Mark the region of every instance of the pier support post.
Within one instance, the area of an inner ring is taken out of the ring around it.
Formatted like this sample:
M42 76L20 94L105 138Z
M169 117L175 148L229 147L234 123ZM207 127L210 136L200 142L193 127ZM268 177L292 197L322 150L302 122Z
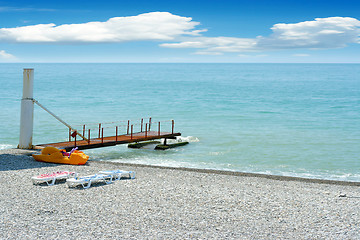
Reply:
M21 107L20 128L20 132L19 143L18 148L23 149L32 149L33 147L32 143L33 131L33 118L34 112L33 91L34 69L23 69L23 93L21 103Z

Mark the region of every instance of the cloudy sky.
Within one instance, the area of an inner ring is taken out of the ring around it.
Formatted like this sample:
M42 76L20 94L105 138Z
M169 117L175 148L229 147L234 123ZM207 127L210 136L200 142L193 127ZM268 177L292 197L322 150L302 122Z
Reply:
M207 0L177 1L165 0L153 1L147 0L89 1L56 1L4 1L0 0L0 62L236 62L261 62L328 63L360 63L360 1L350 0L335 1L309 0Z

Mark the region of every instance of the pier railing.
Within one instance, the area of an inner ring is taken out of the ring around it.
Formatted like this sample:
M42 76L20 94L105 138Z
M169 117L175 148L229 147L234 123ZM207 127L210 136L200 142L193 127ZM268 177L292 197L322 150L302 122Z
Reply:
M110 137L114 138L115 142L117 142L120 136L129 136L131 141L135 136L142 135L145 139L151 135L153 136L157 134L159 137L162 133L162 129L170 127L167 133L174 134L175 124L174 120L157 121L153 122L151 117L146 119L142 118L137 120L118 121L116 122L96 123L92 123L80 125L72 125L77 127L82 130L74 130L74 128L68 128L69 134L69 142L75 141L75 147L80 139L76 139L78 135L82 137L81 141L87 141L87 144L90 144L91 140L95 139L100 140L103 145L104 139ZM110 134L110 136L104 136L105 130L107 134ZM80 135L78 131L82 131Z

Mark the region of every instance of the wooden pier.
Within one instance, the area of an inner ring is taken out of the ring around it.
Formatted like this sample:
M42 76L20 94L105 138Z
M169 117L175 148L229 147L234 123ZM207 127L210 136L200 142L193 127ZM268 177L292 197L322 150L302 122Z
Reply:
M125 144L164 138L166 142L166 138L174 138L181 135L181 133L174 133L174 120L166 121L164 122L171 122L171 132L161 132L160 122L153 122L151 116L146 123L142 117L140 123L130 124L130 120L127 120L127 125L119 125L119 121L104 124L115 124L115 126L105 127L103 123L99 123L97 129L92 129L87 125L80 125L82 128L82 133L72 126L70 125L37 101L33 96L34 69L24 69L23 74L23 96L21 100L20 136L18 148L23 149L42 148L49 146L64 149L68 151L76 147L79 149L87 149L114 146L120 144ZM57 120L67 127L69 132L69 141L34 145L32 144L33 134L34 104L36 104L51 115ZM110 129L115 130L115 137L114 132L110 133L111 136L104 137L104 129ZM140 131L134 131L134 125L140 126ZM151 126L157 126L157 131L151 131ZM96 139L94 136L94 131L98 133ZM123 134L119 134L119 129L123 131L124 130ZM91 139L91 129L93 132L93 136ZM81 137L81 141L77 139L77 136Z
M115 136L110 136L104 137L104 131L103 124L99 124L99 127L95 130L98 131L98 136L95 138L91 138L90 129L85 130L87 126L83 125L83 130L81 135L78 131L73 131L73 129L69 127L69 141L51 143L41 144L36 145L35 148L43 148L49 146L54 147L68 151L76 147L80 150L98 148L118 145L121 144L129 144L129 143L146 141L158 139L174 139L182 134L178 132L174 132L174 120L171 120L171 132L160 132L160 122L157 123L158 127L158 131L150 131L151 121L151 117L148 123L144 124L144 120L142 118L141 120L139 132L133 132L134 126L129 120L126 126L126 134L118 134L118 126L114 127L115 132ZM79 141L76 136L80 136L81 138ZM85 136L87 132L87 139Z
M67 152L76 147L80 150L85 149L99 148L104 147L113 146L121 144L126 144L134 142L138 142L151 140L164 138L169 139L175 138L177 136L181 136L181 133L161 132L160 131L160 135L157 131L148 131L145 136L145 132L133 133L132 136L127 134L125 135L114 136L99 138L90 139L86 140L74 141L70 141L53 143L41 144L35 146L41 148L49 146L55 147L61 149L65 149Z

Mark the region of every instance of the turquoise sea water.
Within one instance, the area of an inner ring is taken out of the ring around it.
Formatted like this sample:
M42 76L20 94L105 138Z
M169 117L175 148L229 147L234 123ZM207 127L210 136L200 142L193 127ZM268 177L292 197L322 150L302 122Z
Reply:
M360 181L360 64L354 64L0 64L0 149L16 147L18 143L23 68L35 68L34 98L71 124L108 122L135 119L134 124L141 118L153 117L153 121L175 119L175 131L181 132L183 138L189 140L190 144L184 147L165 151L155 151L150 148L135 150L122 145L114 147L89 150L85 151L94 160L115 161L159 165L215 169L315 178ZM66 140L68 135L67 129L39 107L35 105L34 144ZM113 129L108 128L108 134L113 134ZM169 121L164 127L170 129Z

